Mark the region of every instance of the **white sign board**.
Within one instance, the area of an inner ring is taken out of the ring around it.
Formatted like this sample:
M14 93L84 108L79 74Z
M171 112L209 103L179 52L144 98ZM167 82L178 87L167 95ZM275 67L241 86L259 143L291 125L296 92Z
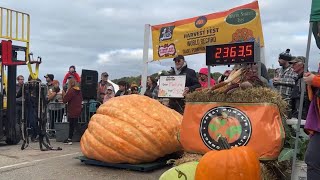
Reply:
M185 87L186 79L186 75L177 75L175 76L160 76L159 87L158 97L163 98L161 97L174 98L182 98L184 97L183 94Z

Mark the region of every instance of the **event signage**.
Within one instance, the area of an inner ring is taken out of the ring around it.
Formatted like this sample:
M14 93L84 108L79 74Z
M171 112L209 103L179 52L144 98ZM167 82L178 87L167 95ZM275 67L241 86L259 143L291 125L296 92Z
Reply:
M164 98L163 97L177 98L181 98L185 97L183 95L185 88L186 79L186 75L177 75L173 76L160 76L159 87L158 97Z
M257 61L260 57L260 49L259 45L254 42L242 42L240 43L223 44L217 45L207 46L206 49L206 65L226 65L230 64L247 63L253 63Z
M201 53L206 53L206 46L231 43L253 41L258 42L262 48L264 44L258 1L234 8L226 11L199 16L168 23L151 26L152 33L153 53L153 60L158 60L172 58L179 54L180 55L189 55Z

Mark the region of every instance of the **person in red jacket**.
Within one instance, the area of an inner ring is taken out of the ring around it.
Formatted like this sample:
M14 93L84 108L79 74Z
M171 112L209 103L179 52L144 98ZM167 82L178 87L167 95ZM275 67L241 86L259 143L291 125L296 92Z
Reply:
M75 127L76 127L78 120L79 117L80 119L82 108L82 100L83 100L81 91L75 80L76 79L71 78L73 79L69 79L68 84L68 89L66 93L63 92L63 102L66 103L67 103L67 114L69 125L69 134L68 139L67 139L63 142L66 144L72 145L72 139Z
M215 85L215 80L208 75L209 73L208 68L201 68L199 72L199 83L200 83L202 88L207 88L208 86L208 78L210 78L210 85L211 87Z
M69 67L69 71L67 73L64 77L63 83L63 87L65 85L67 81L70 76L73 76L76 81L76 82L80 83L81 79L78 73L77 73L74 65L73 65Z

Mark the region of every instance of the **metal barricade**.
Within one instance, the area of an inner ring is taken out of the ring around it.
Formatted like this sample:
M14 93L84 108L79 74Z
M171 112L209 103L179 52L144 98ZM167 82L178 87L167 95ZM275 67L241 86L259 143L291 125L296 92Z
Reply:
M48 133L56 131L54 123L67 123L68 121L67 109L67 105L62 102L50 102L47 107L48 107L48 112L47 119L48 117L47 126L47 131ZM100 102L96 101L84 101L82 104L82 110L81 115L78 119L78 124L81 127L89 122L91 117L95 114L97 109L101 104Z
M78 123L83 124L83 123L87 123L89 122L91 117L95 114L97 109L101 104L100 102L96 101L90 101L86 102L86 101L82 103L82 112L81 116L78 121Z
M55 132L55 129L54 124L56 123L60 123L67 122L67 116L66 105L62 102L50 102L47 107L48 109L47 113L48 111L47 119L48 117L47 126L47 132Z

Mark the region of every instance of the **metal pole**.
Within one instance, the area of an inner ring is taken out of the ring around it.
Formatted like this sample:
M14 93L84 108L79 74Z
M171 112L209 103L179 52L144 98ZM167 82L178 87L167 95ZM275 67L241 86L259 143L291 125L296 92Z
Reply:
M210 84L211 80L211 66L208 66L208 88L212 87L211 86L211 82Z
M291 180L295 179L295 177L293 177L295 167L297 151L298 147L298 139L300 135L300 128L301 124L302 110L303 106L305 89L306 89L305 83L306 82L302 81L301 93L300 98L299 110L297 127L296 134L295 145L292 164L292 169ZM313 22L310 22L309 29L308 40L307 45L306 56L306 60L304 64L304 72L307 72L308 70L308 62L309 58L310 50L311 39Z
M141 80L141 84L142 88L141 90L141 94L144 94L146 90L147 79L148 71L148 55L149 45L150 29L150 24L145 24L144 37L144 41L143 58L143 70Z

